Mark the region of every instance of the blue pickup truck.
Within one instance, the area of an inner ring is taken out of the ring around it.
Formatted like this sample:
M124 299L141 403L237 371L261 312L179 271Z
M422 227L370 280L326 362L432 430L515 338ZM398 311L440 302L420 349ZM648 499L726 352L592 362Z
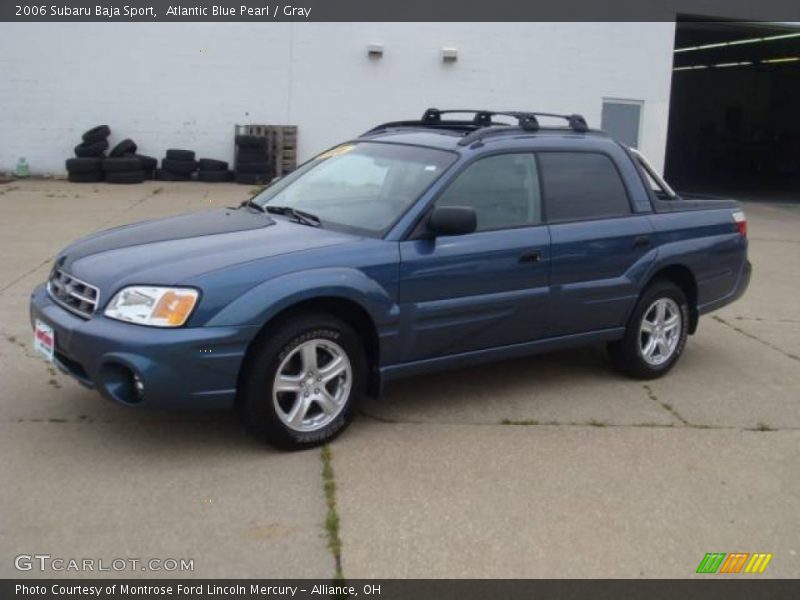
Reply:
M632 378L657 378L673 368L701 315L738 299L750 282L745 215L736 202L678 196L639 153L588 127L580 115L428 109L420 120L389 122L319 155L239 206L138 223L98 233L71 244L57 256L49 280L34 290L30 305L35 347L77 381L126 406L202 409L237 406L250 429L278 447L301 448L329 441L352 421L360 397L379 394L383 383L397 378L580 345L606 343L612 364ZM565 126L542 127L539 120L562 117Z

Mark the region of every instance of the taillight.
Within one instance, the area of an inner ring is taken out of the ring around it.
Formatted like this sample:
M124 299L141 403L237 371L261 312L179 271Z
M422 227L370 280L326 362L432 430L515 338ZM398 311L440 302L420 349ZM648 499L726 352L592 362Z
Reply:
M745 236L747 235L747 220L744 211L740 210L733 211L733 217L735 224L736 228L740 235Z

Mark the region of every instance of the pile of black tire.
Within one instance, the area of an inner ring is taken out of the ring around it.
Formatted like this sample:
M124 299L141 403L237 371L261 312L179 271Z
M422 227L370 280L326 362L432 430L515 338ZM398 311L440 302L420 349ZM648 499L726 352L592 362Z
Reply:
M85 132L82 136L82 141L74 148L75 158L66 159L66 166L69 181L79 183L85 183L100 182L104 180L104 172L102 168L102 162L105 157L105 153L109 146L107 139L111 132L107 125L100 125Z
M112 132L107 125L100 125L89 130L83 134L81 143L74 148L76 158L67 159L66 166L69 182L84 183L105 181L111 183L140 183L146 179L151 179L158 162L153 157L136 154L137 146L131 139L125 139L115 145L106 158L105 152L109 147L108 138Z
M215 159L201 158L198 162L199 167L198 176L199 181L216 183L217 182L228 182L233 181L234 177L233 171L229 170L227 162Z
M161 168L157 170L156 175L157 179L165 181L189 181L198 168L198 163L195 157L195 152L190 150L176 149L168 149L165 156L161 162Z
M66 160L69 181L79 183L102 182L125 184L140 183L147 179L157 179L165 181L190 181L196 171L198 181L211 182L228 182L234 180L234 172L230 170L227 162L214 159L205 159L195 160L195 151L179 149L168 149L159 169L157 159L137 153L138 147L132 139L125 139L114 146L106 156L109 145L108 139L112 130L106 125L101 125L91 129L83 134L81 143L73 149L77 157ZM265 142L267 138L257 138Z
M235 178L236 183L263 185L269 183L273 177L274 170L269 155L268 138L263 136L243 135L237 135L235 139L236 149Z
M105 173L105 181L109 183L130 184L141 183L146 179L152 179L157 163L156 158L137 154L137 144L132 139L124 139L115 146L109 153L109 158L103 159L103 169Z
M191 180L196 171L198 181L209 182L227 182L233 180L233 172L229 170L227 162L215 159L203 158L195 160L195 151L179 149L169 149L161 163L161 167L157 172L157 178L166 181L187 181Z

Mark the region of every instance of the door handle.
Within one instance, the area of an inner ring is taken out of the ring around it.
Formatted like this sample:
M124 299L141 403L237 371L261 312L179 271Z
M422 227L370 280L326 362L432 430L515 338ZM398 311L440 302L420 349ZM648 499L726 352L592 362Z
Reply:
M638 248L645 247L650 245L650 237L643 235L636 237L633 242L633 247Z
M529 250L522 253L519 258L519 263L538 263L541 259L541 254L539 250Z

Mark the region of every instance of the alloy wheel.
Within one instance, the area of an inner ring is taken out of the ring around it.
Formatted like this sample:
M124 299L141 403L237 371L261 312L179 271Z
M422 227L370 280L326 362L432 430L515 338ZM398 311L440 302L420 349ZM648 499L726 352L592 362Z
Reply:
M643 315L639 331L639 350L643 359L652 366L659 366L665 363L674 355L681 336L682 322L682 314L677 302L668 297L662 297L653 302Z
M310 432L317 431L327 426L341 413L348 401L352 387L353 376L351 363L346 353L341 346L327 339L313 339L302 343L292 350L281 362L274 378L272 394L275 411L285 426L299 432Z

